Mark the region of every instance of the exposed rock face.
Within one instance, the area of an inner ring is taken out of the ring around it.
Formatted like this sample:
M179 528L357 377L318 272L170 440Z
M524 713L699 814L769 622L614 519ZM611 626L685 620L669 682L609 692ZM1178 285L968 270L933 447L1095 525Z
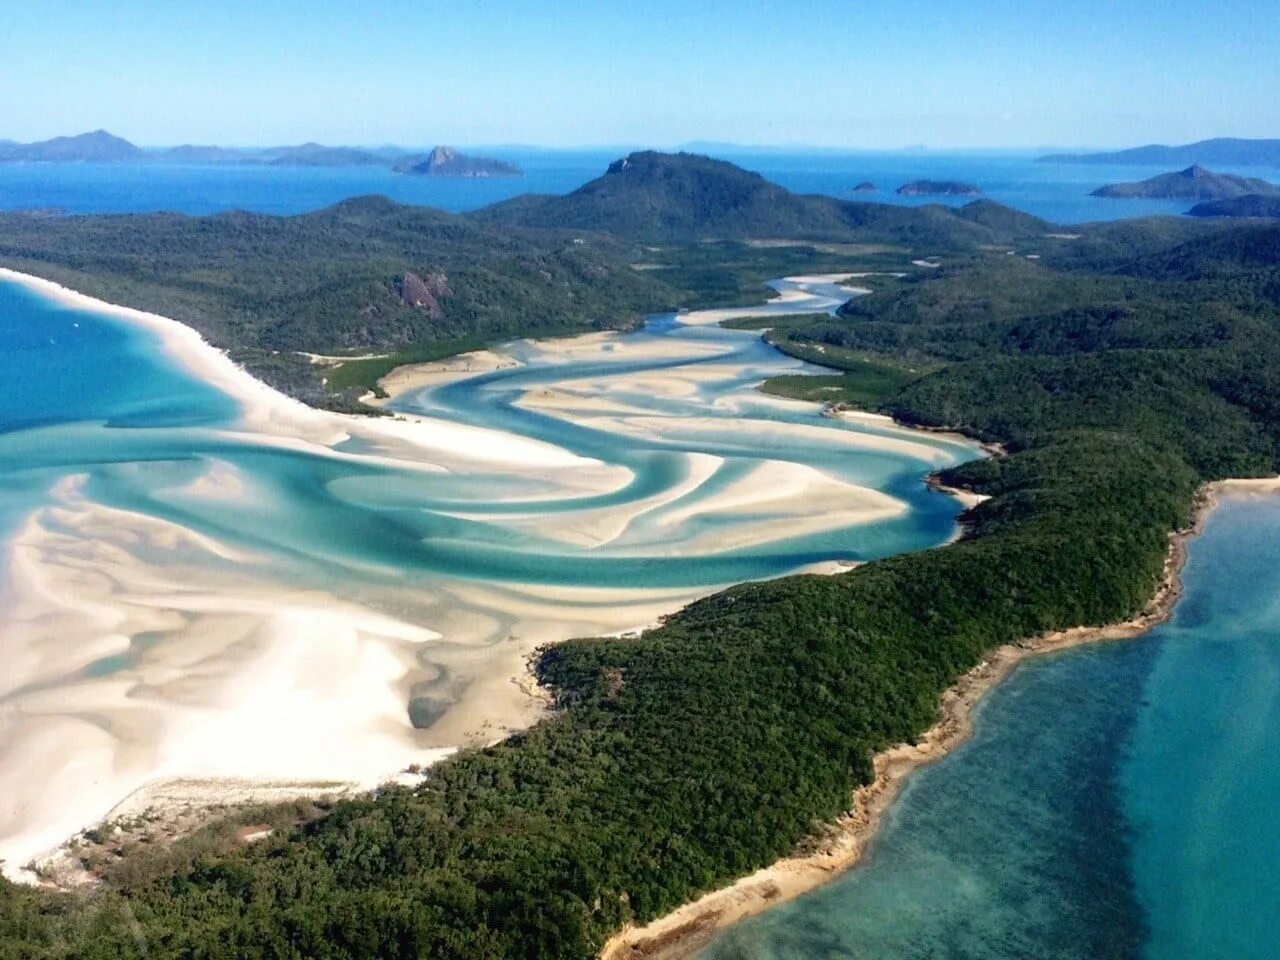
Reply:
M397 292L401 299L407 306L424 311L434 319L442 319L446 314L440 301L452 297L453 293L443 272L432 272L423 277L407 271L397 284Z
M425 159L418 157L404 158L393 167L394 171L423 176L448 177L474 177L479 178L521 176L522 172L520 168L508 162L492 158L467 156L447 146L439 146L432 150Z

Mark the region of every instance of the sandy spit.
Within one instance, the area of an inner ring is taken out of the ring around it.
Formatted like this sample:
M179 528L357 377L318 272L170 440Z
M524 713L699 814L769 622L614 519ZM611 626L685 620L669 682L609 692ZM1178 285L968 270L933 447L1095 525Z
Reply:
M1280 492L1280 478L1230 479L1206 484L1199 492L1192 526L1171 534L1162 579L1149 605L1132 619L1099 627L1080 627L1044 634L1019 643L1001 646L956 682L941 698L939 720L913 744L899 744L874 756L875 780L854 792L850 809L836 821L815 852L785 858L728 886L712 892L644 926L626 928L605 943L600 960L685 960L695 955L723 929L827 883L857 863L878 830L883 817L913 772L944 757L973 734L972 711L985 694L1009 676L1017 665L1030 658L1086 644L1136 638L1167 621L1182 592L1181 573L1187 558L1187 544L1202 531L1207 517L1223 496L1235 494L1272 494Z

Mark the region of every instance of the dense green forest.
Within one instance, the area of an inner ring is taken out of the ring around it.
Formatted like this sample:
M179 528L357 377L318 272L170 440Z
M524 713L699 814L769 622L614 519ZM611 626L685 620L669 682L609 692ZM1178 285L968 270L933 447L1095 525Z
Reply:
M425 784L285 816L270 839L238 847L225 827L124 859L87 895L54 895L0 884L0 958L378 958L589 958L623 922L646 920L780 857L847 806L852 789L869 778L874 751L917 736L936 719L940 694L993 647L1051 629L1116 621L1143 609L1158 583L1171 531L1188 523L1198 485L1217 476L1274 474L1280 449L1280 228L1212 226L1169 219L1081 230L1075 239L1034 238L1036 261L983 242L851 302L837 317L785 319L770 334L780 347L835 366L851 400L915 423L953 428L1005 444L1009 454L946 471L944 481L991 496L969 514L966 538L938 549L879 561L838 576L799 576L739 586L694 604L640 638L579 640L545 650L536 667L561 709L528 731L487 749L467 751L433 769ZM939 249L901 239L902 263ZM1021 219L982 204L969 222L991 219Z
M0 264L61 282L91 295L171 316L192 326L268 382L310 403L351 407L367 383L329 392L320 381L323 372L296 351L333 355L404 351L411 360L425 346L628 326L647 313L672 306L673 291L627 264L615 241L601 238L589 243L484 227L464 218L369 197L350 200L318 212L289 217L236 213L205 217L159 214L53 218L0 214ZM429 289L418 305L404 293L408 275L426 279Z

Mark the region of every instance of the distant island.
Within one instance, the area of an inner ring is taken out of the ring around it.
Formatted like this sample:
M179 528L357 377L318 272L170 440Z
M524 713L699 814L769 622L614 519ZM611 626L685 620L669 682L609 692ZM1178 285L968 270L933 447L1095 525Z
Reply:
M420 176L485 178L494 177L513 177L522 176L523 172L518 166L499 159L465 155L450 147L438 145L425 158L413 157L403 158L393 165L393 171Z
M1280 139L1214 138L1180 146L1150 145L1110 152L1052 154L1038 158L1041 163L1125 164L1161 166L1182 166L1200 164L1251 166L1280 166Z
M852 192L860 194L871 193L875 193L878 189L875 184L869 181L862 181L854 187Z
M949 180L941 181L923 179L909 182L897 188L896 193L903 196L982 196L982 191L976 186L962 182Z
M794 194L758 174L721 160L698 155L636 151L610 164L604 175L565 195L523 195L468 214L472 219L492 226L603 232L651 242L678 240L689 242L708 236L724 238L801 238L843 242L876 238L890 243L905 235L928 245L931 254L965 248L993 232L1037 235L1052 229L1032 216L975 201L954 211L933 207L846 200L826 196Z
M230 163L247 162L245 152L217 146L184 144L161 151L156 158L166 162L197 164Z
M1198 165L1192 165L1183 170L1159 175L1140 181L1109 184L1092 191L1091 196L1117 198L1220 200L1252 195L1269 195L1280 194L1280 187L1264 180L1217 173Z
M369 151L350 147L329 147L315 143L307 143L295 148L286 148L272 152L276 154L266 161L275 166L336 167L383 165L387 163L385 159Z
M437 147L427 154L417 153L394 147L370 148L325 145L313 142L298 145L255 148L240 148L211 145L185 144L169 148L142 148L103 129L93 132L30 143L0 140L0 163L157 163L243 165L265 165L283 167L344 167L381 166L405 173L434 176L487 177L521 176L523 172L513 164L492 158L467 156L449 147Z
M43 141L28 143L6 142L0 145L0 162L134 162L147 159L147 154L132 143L102 130L72 136L58 137Z
M1197 204L1188 211L1189 215L1197 217L1268 218L1280 218L1280 191L1266 195L1253 194L1223 199L1213 200Z

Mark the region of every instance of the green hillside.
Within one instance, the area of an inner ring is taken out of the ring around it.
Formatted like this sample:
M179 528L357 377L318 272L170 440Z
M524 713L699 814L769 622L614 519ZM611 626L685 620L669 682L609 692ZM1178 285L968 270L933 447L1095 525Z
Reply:
M756 174L724 161L690 154L666 154L649 151L634 153L610 165L605 174L566 196L524 196L477 212L473 217L480 222L547 229L603 232L631 239L662 240L696 240L706 238L775 238L820 241L856 240L911 244L933 250L951 250L1001 238L1004 232L974 215L964 216L944 206L911 207L843 201L823 196L798 196Z
M630 267L611 243L572 244L559 238L499 230L435 210L401 206L379 196L349 200L314 213L287 218L238 212L202 218L170 214L33 218L17 214L0 215L0 263L59 282L110 301L157 312L188 323L262 377L311 403L342 406L354 402L351 394L333 396L319 383L320 371L293 351L333 354L399 350L464 340L475 341L629 325L646 313L672 306L674 294L667 286ZM403 290L407 276L429 279L439 294L416 304Z

